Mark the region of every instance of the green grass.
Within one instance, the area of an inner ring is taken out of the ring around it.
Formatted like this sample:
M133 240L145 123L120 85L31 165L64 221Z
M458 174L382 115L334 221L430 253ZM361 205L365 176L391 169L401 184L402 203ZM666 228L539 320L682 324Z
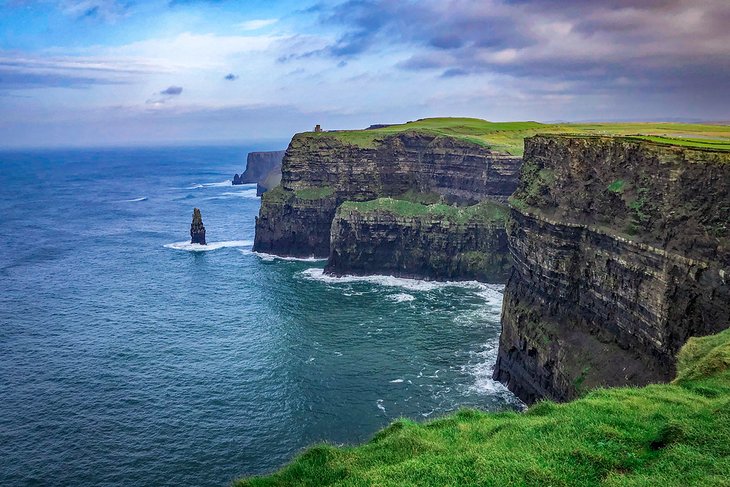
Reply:
M394 134L411 131L416 131L466 140L489 147L494 150L515 155L523 155L523 138L543 133L597 135L620 135L637 137L659 143L722 150L730 150L730 125L683 124L671 123L613 123L583 124L543 124L536 122L492 122L471 118L430 118L372 130L333 131L317 133L311 132L304 134L309 137L334 137L348 143L363 147L374 147L377 141Z
M315 200L325 198L334 195L334 189L325 185L324 187L315 187L307 188L295 191L295 195L300 199L307 200Z
M425 424L401 419L381 431L368 443L355 447L315 446L296 458L292 463L271 476L239 480L236 486L451 486L672 486L730 486L730 329L710 337L690 339L678 356L678 378L671 384L596 390L571 403L540 402L524 413L506 412L494 414L466 410Z
M615 180L609 185L608 185L607 189L611 192L618 193L622 193L625 185L625 181L623 180Z
M406 200L390 198L381 198L362 202L347 201L342 204L339 211L357 211L361 213L384 212L403 217L424 217L428 216L446 220L456 224L463 224L471 222L489 223L494 222L504 222L508 214L508 208L502 205L486 201L471 206L463 207L452 206L440 203L432 204L423 204Z

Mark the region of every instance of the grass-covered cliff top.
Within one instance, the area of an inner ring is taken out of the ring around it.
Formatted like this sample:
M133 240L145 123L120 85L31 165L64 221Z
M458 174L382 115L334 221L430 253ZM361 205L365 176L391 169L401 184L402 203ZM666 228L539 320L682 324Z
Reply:
M535 486L713 486L730 485L730 382L730 329L717 335L691 339L679 354L677 379L671 384L644 387L597 390L574 402L565 404L539 402L524 413L507 412L495 414L467 410L427 423L400 420L380 432L367 444L355 447L314 446L280 471L268 477L243 479L235 486L406 486L495 486L512 485Z
M709 144L713 149L730 150L730 125L718 125L667 123L607 123L585 124L543 124L536 122L492 122L471 118L429 118L402 124L392 125L375 129L319 132L308 132L300 135L308 137L334 137L348 143L362 147L374 147L377 140L402 132L417 131L467 140L487 146L496 151L522 156L524 138L541 133L565 133L578 134L643 136L651 140L680 145L707 148Z
M453 206L441 203L427 204L420 202L386 197L362 202L354 202L348 201L343 203L338 210L339 213L354 211L364 214L379 213L388 213L399 217L414 218L432 217L441 220L447 220L455 224L505 222L509 211L506 206L487 201L483 201L475 205L463 207Z

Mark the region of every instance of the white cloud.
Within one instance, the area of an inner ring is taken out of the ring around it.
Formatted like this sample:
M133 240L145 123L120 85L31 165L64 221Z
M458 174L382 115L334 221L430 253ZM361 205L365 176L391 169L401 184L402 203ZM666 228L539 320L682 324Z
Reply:
M257 30L274 24L278 22L278 19L273 18L271 19L256 19L243 22L239 24L239 28L246 31Z

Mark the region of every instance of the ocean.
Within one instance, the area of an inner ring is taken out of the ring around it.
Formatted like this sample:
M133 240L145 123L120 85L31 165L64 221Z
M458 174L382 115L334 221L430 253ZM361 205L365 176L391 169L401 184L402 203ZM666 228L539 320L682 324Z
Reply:
M322 275L323 261L282 259L251 253L255 218L260 204L254 185L230 186L231 175L244 169L247 151L281 148L261 146L134 149L56 150L0 153L0 214L3 240L0 266L0 485L167 485L222 486L241 476L272 472L312 443L352 444L366 441L379 429L401 416L426 421L466 406L495 411L521 408L519 401L490 377L496 354L503 287L476 283L438 283L381 276L334 278ZM205 252L188 245L193 206L201 209L209 244Z

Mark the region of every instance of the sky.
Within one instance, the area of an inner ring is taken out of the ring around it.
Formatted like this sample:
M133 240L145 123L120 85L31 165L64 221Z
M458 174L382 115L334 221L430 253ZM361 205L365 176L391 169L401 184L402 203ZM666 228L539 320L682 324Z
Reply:
M0 0L0 147L105 146L231 143L288 139L293 133L312 129L316 123L327 129L361 128L376 123L394 123L434 116L470 116L496 121L525 120L550 121L677 120L727 121L730 117L730 0L403 0L248 1L217 0Z

